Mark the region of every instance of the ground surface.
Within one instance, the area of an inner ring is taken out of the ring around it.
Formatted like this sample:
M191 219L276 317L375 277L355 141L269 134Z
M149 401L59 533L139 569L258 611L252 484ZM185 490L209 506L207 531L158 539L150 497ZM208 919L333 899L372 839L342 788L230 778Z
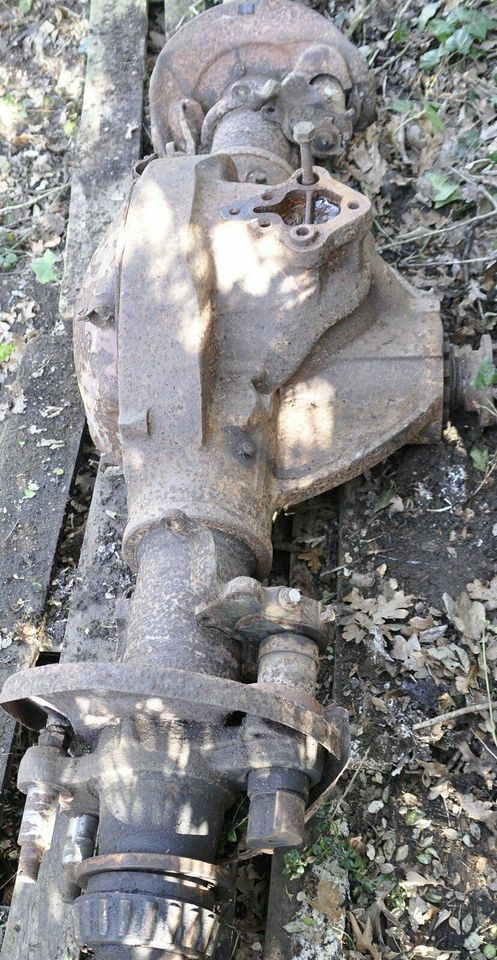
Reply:
M496 428L482 432L474 416L450 422L441 445L407 449L357 482L353 499L333 495L281 522L276 531L278 565L274 574L338 605L337 655L323 664L321 697L330 700L334 674L336 695L350 708L354 759L344 782L345 798L316 824L310 845L287 859L288 876L301 876L290 927L295 955L386 958L417 957L439 960L490 960L497 955L497 882L495 781L497 738L487 705L496 677L497 563ZM491 4L466 2L385 4L374 1L330 4L328 12L361 49L377 75L379 120L355 141L336 173L372 197L378 246L411 283L440 295L444 325L454 343L477 343L482 332L495 335L497 276L497 33L490 22ZM87 30L87 4L16 0L0 4L0 124L5 143L0 156L0 198L3 210L0 238L0 419L23 415L22 391L14 378L27 343L42 331L57 334L56 304L67 213L71 152L81 98ZM86 452L75 484L58 564L54 572L46 631L56 647L60 640L92 479L91 452ZM239 957L258 955L266 894L265 864L257 861L241 871ZM1 880L3 900L7 904L16 862L15 829L19 808L12 791L5 800ZM150 64L164 39L157 6L150 36ZM27 478L19 495L35 499ZM438 718L461 708L469 711L443 721Z

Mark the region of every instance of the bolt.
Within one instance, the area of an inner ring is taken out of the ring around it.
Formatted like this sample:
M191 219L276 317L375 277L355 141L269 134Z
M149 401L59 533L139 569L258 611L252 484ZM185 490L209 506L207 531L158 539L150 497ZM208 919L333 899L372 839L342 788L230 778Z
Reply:
M18 866L18 878L21 883L36 883L38 877L42 856L41 852L35 843L31 842L22 844L19 855Z
M55 721L50 721L40 733L38 743L43 746L49 746L61 750L64 748L68 732L68 728L62 724Z
M247 832L247 848L272 850L276 848L298 846L302 843L305 826L305 800L296 794L278 789L275 793L255 796L250 802Z
M278 594L278 600L281 606L285 609L293 610L300 602L301 598L301 594L299 590L294 588L282 588Z
M232 88L232 92L238 99L243 100L249 95L249 89L247 85L241 84L234 84Z
M312 144L312 140L315 129L313 123L306 121L296 123L293 129L293 138L300 148L301 164L302 171L301 180L302 185L312 185L316 180L313 167Z
M318 137L315 141L314 146L317 153L325 152L331 149L333 145L330 139L323 137Z
M98 818L92 815L83 814L69 818L66 838L62 852L63 880L63 901L72 903L80 893L79 885L75 881L74 873L75 867L83 861L93 856L95 848L96 837L98 826Z
M286 631L268 636L260 645L259 649L258 672L258 682L268 684L272 686L279 684L297 689L313 695L315 689L319 659L318 647L314 641L302 635Z
M256 449L255 445L252 440L246 439L241 444L240 450L243 457L247 459L251 458L254 456Z
M247 789L250 801L247 831L247 847L254 849L264 849L273 850L280 847L297 846L302 842L305 828L305 807L308 790L308 777L300 772L276 767L255 769L249 775Z

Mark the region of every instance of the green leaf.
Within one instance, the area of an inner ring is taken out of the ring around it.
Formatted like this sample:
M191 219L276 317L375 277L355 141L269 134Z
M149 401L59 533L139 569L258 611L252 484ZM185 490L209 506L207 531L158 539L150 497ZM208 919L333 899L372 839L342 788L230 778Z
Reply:
M387 109L396 112L404 114L408 114L412 112L416 109L416 105L411 101L409 100L393 98L387 105Z
M399 44L403 44L407 42L410 38L410 33L408 24L405 22L401 22L396 25L394 30L392 38L394 43Z
M491 359L488 357L482 360L478 368L477 373L473 382L473 386L478 390L483 390L497 384L497 369Z
M57 259L57 257L51 249L46 249L42 257L34 258L31 262L31 267L37 278L39 283L44 285L56 281L57 277L57 273L54 265Z
M489 456L489 452L487 448L480 449L478 448L474 448L470 451L470 455L473 462L475 468L482 473L486 473L488 468Z
M19 0L19 5L18 3L19 10L21 14L25 15L31 11L32 4L32 0Z
M461 198L461 193L460 188L457 184L447 180L444 176L437 173L431 173L427 175L432 183L433 201L435 209L442 207Z
M9 359L15 348L15 345L12 343L0 343L0 363L6 362Z
M422 852L417 855L417 860L421 863L425 865L427 865L431 863L431 858L429 854L425 852Z
M373 508L373 512L375 513L379 512L387 507L392 499L393 493L393 489L386 489L377 499L375 503Z
M485 40L489 32L497 28L497 21L474 9L464 9L464 13L461 18L466 21L468 29L474 38L481 41Z
M433 905L439 905L443 900L443 894L436 891L427 890L429 891L423 891L423 898Z
M483 955L489 960L494 960L497 956L497 948L492 944L486 944L482 949Z
M25 499L31 499L35 497L39 489L39 485L34 481L29 481L26 488L23 489L23 495Z
M425 115L430 122L434 130L438 132L443 132L445 129L445 124L439 116L438 111L439 108L430 103L425 103L424 107L424 111Z
M64 469L60 467L56 467L53 471L54 475L58 477L62 477L64 474Z
M468 54L471 49L473 42L473 37L466 24L454 32L447 40L444 45L447 52L452 53L458 53L464 56Z
M435 0L435 2L430 2L425 5L422 10L417 22L418 27L422 30L426 27L427 23L433 18L438 11L441 5L442 0Z
M443 47L439 46L427 51L420 59L420 67L425 70L430 70L439 65L444 56L445 52Z
M481 141L479 131L472 129L463 132L458 138L457 145L458 143L458 152L459 156L465 156L468 150L477 150L481 145Z
M413 825L417 822L419 814L416 810L412 809L406 813L405 818L404 818L406 825Z
M8 272L14 267L18 260L17 254L10 250L6 250L4 251L0 250L0 267L3 271Z
M446 19L434 18L428 25L427 30L441 43L445 42L453 33L453 29Z

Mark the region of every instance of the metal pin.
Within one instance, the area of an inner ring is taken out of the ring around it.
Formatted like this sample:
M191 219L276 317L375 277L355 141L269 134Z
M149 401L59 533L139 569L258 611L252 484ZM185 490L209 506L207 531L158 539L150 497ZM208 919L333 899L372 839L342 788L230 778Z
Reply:
M300 151L302 175L301 180L302 185L309 186L315 182L315 178L313 166L312 144L312 140L315 130L314 125L310 122L304 121L296 124L293 129L293 137L295 141L299 145Z

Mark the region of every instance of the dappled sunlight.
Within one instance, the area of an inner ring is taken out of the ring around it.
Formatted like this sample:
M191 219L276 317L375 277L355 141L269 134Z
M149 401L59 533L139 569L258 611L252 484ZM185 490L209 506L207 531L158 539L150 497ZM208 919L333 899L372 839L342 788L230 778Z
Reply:
M134 448L130 448L129 459L130 466L132 466L134 470L140 471L144 466L144 458L142 452L136 447L132 447Z
M194 813L192 805L189 801L185 801L180 807L177 818L176 829L176 833L181 835L204 836L208 836L209 832L209 825L207 820L203 820L198 822L195 819Z
M173 761L176 768L181 771L185 771L187 770L190 758L190 746L187 739L169 737L167 741L166 750L166 755L168 759Z
M217 270L217 289L222 294L227 295L237 287L245 294L257 298L267 296L274 281L280 274L284 264L282 244L274 233L257 239L249 223L242 221L231 222L221 221L212 228L212 244Z
M306 382L300 382L294 387L287 390L279 413L279 433L286 452L286 462L294 467L307 465L309 451L331 449L334 427L334 409L336 401L336 390L329 382L320 377L314 377Z
M285 299L285 305L287 309L302 305L314 295L319 284L319 279L317 271L303 271L300 273L294 273L282 274L281 278L280 287L281 293Z

